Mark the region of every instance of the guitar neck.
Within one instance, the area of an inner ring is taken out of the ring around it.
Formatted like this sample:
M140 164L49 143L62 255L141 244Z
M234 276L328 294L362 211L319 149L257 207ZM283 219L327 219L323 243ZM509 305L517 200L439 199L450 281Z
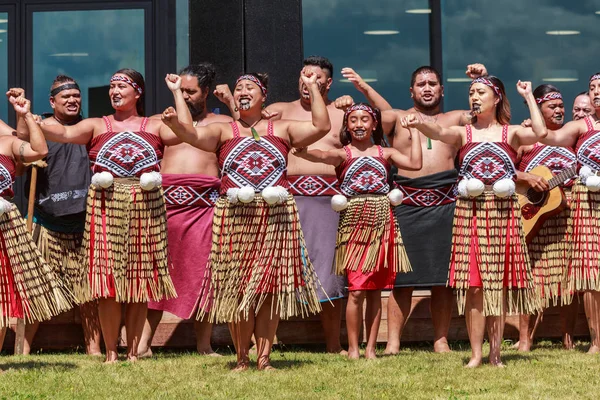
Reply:
M576 164L562 171L557 175L552 178L548 181L550 189L550 190L558 186L567 180L571 178L576 175L577 168Z

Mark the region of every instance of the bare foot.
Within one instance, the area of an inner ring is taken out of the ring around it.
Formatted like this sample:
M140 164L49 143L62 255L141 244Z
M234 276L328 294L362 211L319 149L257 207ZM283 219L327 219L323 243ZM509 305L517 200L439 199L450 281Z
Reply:
M231 370L234 372L241 372L245 371L249 369L249 361L241 361L243 362L238 362L234 368Z
M595 345L591 345L587 353L588 354L596 354L600 353L600 347L599 347Z
M391 345L390 346L389 342L384 351L384 355L395 355L399 354L400 351L399 346Z
M482 363L482 359L479 357L472 357L469 362L465 367L466 368L474 368L479 367Z
M221 357L223 356L215 352L212 348L207 348L209 349L197 349L198 354L213 357Z
M518 351L521 352L530 352L531 348L531 342L519 342L519 346L517 348Z
M153 352L152 352L151 348L148 348L145 352L141 353L138 353L138 358L151 358L153 356Z
M449 346L446 338L442 338L435 342L433 347L435 353L447 353L451 352L451 350Z
M568 350L573 350L575 347L573 340L573 338L569 335L564 335L563 338L563 349Z
M128 356L127 359L128 362L137 362L138 360L138 356Z
M490 362L491 366L497 367L499 368L503 368L507 367L500 361L496 361L498 362Z
M338 347L332 348L328 348L326 349L326 353L343 355L347 355L347 351L346 351L340 346Z
M365 350L365 358L368 359L377 359L375 350L367 350L369 349Z
M89 356L94 357L99 357L103 356L103 354L100 350L99 352L95 352L85 353Z
M520 345L520 341L517 341L517 342L512 345L511 344L511 349L517 350L518 349Z
M103 363L107 364L110 364L118 362L118 353L113 351L108 351L106 354L105 362Z
M349 349L347 353L348 360L349 359L359 359L360 357L360 353L358 349Z
M107 365L112 364L114 364L118 362L118 359L116 359L110 360L106 359L103 364Z

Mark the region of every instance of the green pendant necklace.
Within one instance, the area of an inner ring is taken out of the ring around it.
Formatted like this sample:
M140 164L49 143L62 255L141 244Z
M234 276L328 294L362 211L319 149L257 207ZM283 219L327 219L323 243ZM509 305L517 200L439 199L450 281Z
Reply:
M242 123L249 127L250 127L251 132L253 137L255 141L259 141L260 139L260 137L258 133L254 127L262 120L262 116L261 118L251 125L246 122L240 118L238 120Z
M430 122L437 123L437 121L439 114L434 117L433 116L433 121L426 121L423 114L420 111L416 110L419 115L419 119L420 118L422 122ZM432 142L430 138L428 136L427 139L427 149L430 150L432 149Z

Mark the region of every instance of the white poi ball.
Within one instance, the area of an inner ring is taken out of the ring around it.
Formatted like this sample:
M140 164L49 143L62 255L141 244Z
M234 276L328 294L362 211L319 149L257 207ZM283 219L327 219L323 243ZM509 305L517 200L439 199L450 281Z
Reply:
M401 204L403 200L404 196L401 190L395 188L388 193L388 197L392 206L396 206Z
M144 190L146 191L154 189L156 186L156 180L153 174L151 173L143 173L140 177L140 187Z
M150 173L153 174L156 186L157 187L162 186L162 177L161 173L157 172L158 171L154 171Z
M592 169L588 166L583 166L580 168L579 175L584 181L587 177L588 177L594 174Z
M287 189L283 187L279 186L278 187L278 203L281 204L285 203L287 200L289 196L289 193Z
M0 215L2 215L9 212L12 208L12 203L2 198L0 198Z
M226 195L228 199L231 204L237 204L239 200L238 197L239 188L229 188L226 193Z
M463 179L458 183L457 188L457 189L459 196L464 197L468 197L467 185L468 179Z
M279 196L279 192L278 188L274 187L268 187L264 189L263 189L261 194L266 203L270 204L268 205L273 205L279 202L280 197Z
M594 175L590 175L592 176L587 177L586 182L585 184L589 191L593 192L597 192L600 191L600 176Z
M103 188L107 188L111 186L113 183L114 178L113 178L112 174L106 171L103 172L97 173L96 173L92 176L91 183L95 186Z
M515 193L515 183L510 179L502 179L494 183L493 188L494 194L498 197L503 198L511 196Z
M343 210L348 207L348 202L347 198L343 195L339 194L335 195L331 198L331 206L334 211L339 212Z
M470 178L467 182L466 187L468 196L472 197L476 197L482 194L485 189L485 185L484 184L481 180L474 178Z
M243 203L249 203L253 201L255 196L255 192L253 188L249 186L245 186L245 187L240 188L238 192L238 199Z

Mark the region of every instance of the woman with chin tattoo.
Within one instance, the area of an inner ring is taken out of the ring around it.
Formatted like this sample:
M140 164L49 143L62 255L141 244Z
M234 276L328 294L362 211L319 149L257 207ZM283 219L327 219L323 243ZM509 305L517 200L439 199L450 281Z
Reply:
M324 137L330 130L329 116L316 81L317 77L310 69L304 69L301 76L311 98L312 121L264 120L261 113L267 98L267 78L265 74L248 73L237 78L233 95L239 120L229 123L215 123L202 127L183 123L177 118L187 112L185 106L166 109L161 118L184 141L204 151L217 153L222 178L221 195L215 206L213 225L213 242L208 269L210 287L204 287L212 301L208 304L200 304L199 315L215 323L228 322L237 352L237 371L248 370L250 342L253 332L257 341L258 369L263 370L273 369L270 363L270 352L279 319L320 312L320 305L317 290L318 281L306 250L295 201L288 191L289 187L286 173L288 153L292 147L305 147Z
M555 130L550 129L546 138L540 141L547 145L574 148L579 168L579 175L572 188L571 212L568 223L568 228L571 235L568 245L568 268L563 296L571 295L577 292L584 292L584 306L591 336L591 344L588 354L600 353L600 242L597 237L600 225L600 144L600 72L590 76L588 94L595 109L595 113L583 119L572 121Z
M562 212L547 219L537 234L528 245L536 291L544 308L561 303L561 314L564 348L570 349L574 348L573 338L578 306L577 297L573 298L570 293L560 294L565 289L564 280L568 265L568 220L571 209L567 206ZM532 145L524 146L518 151L522 156L517 173L517 181L524 182L536 191L542 192L549 189L549 183L541 177L528 172L540 165L547 166L555 175L576 164L576 154L572 148L549 146L537 143ZM547 128L553 130L560 129L564 122L564 105L561 93L554 85L542 84L535 89L533 93ZM533 340L532 326L530 324L530 315L522 314L519 321L519 341L515 346L520 351L529 351ZM562 186L569 202L571 198L571 190L574 180L569 178ZM530 125L530 120L525 120L524 126Z
M120 69L110 79L109 95L115 114L98 118L90 118L70 126L42 124L42 129L47 139L57 142L86 144L93 174L88 194L86 220L81 265L81 273L73 289L77 298L82 302L98 299L100 323L106 349L106 363L118 361L117 345L120 328L122 303L126 304L125 324L127 335L127 360L136 361L138 344L143 328L149 299L159 300L176 296L168 268L166 214L159 170L164 146L177 144L181 141L160 121L144 117L144 105L145 89L142 74L132 69ZM186 105L179 87L166 78L167 84L173 93L177 102Z
M396 274L412 271L404 246L398 224L393 212L393 207L401 203L403 195L399 189L393 189L390 193L389 178L391 165L407 170L419 170L422 165L422 156L420 135L411 135L411 148L408 156L393 148L383 147L384 142L380 110L363 103L351 105L346 111L340 133L340 140L343 148L326 151L317 149L300 149L293 154L309 161L324 163L335 167L342 195L332 196L332 206L340 215L334 260L336 273L347 275L349 296L346 312L346 319L349 346L348 358L359 359L359 339L363 323L363 303L366 298L366 358L376 358L376 346L381 316L381 291L394 285Z
M478 367L482 362L482 346L487 322L490 345L490 364L503 367L500 356L505 313L517 314L532 313L539 308L533 288L533 280L521 220L520 206L514 192L515 186L517 151L521 146L533 144L548 134L532 91L530 82L517 82L517 89L520 95L525 98L531 114L532 128L510 125L510 108L502 82L495 76L484 76L473 80L469 90L469 102L474 115L472 124L462 127L443 128L435 123L422 122L414 113L402 118L402 126L415 127L432 139L453 145L458 149L460 180L453 225L452 249L448 284L457 291L459 314L465 314L472 351L472 357L466 367Z

